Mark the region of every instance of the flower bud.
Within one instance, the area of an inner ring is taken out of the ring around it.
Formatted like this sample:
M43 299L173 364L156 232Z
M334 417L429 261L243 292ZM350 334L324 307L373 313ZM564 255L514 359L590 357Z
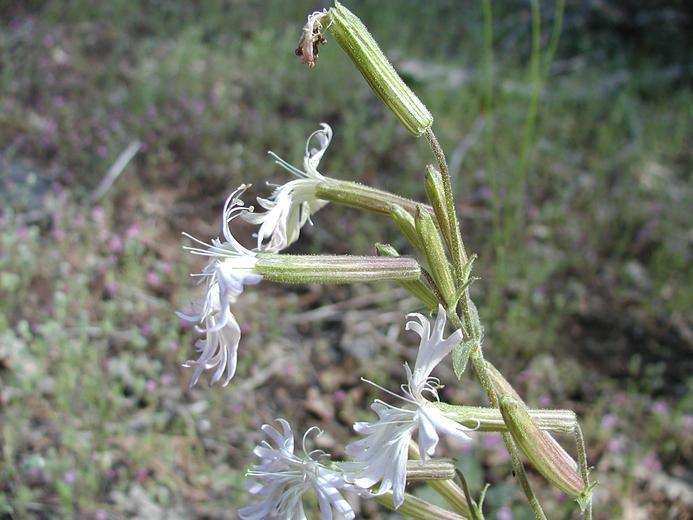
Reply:
M501 399L510 399L517 403L527 413L529 413L527 408L524 402L510 384L496 368L490 363L486 362L487 373L492 386ZM553 453L556 458L563 461L564 466L571 468L573 473L577 474L578 466L576 462L550 434L546 431L539 431L539 435L542 439L541 444L549 446L549 451ZM589 502L593 488L597 485L597 482L590 484L586 486L586 482L581 480L581 486L582 492L576 499L583 510ZM576 420L571 430L569 422L564 424L565 430L556 428L555 431L565 431L566 433L580 431ZM537 416L532 418L540 425L540 420ZM554 410L545 410L546 413L557 412ZM551 428L541 428L548 430Z
M328 11L329 23L322 22L333 34L338 43L351 59L374 91L380 98L394 113L403 125L415 136L420 136L433 124L433 117L426 107L404 82L392 66L374 39L359 18L335 0L335 6Z
M435 310L439 303L437 298L429 286L428 286L420 279L416 280L411 280L401 281L400 284L421 301L431 311ZM375 246L379 256L390 257L399 257L399 253L390 245L377 243Z
M577 471L577 463L562 449L557 449L557 443L548 441L549 436L540 430L522 403L510 396L502 396L499 401L500 410L504 420L513 438L520 449L542 475L559 489L574 498L578 498L591 489L585 489L585 485Z
M495 392L498 396L508 395L520 402L524 403L524 402L512 386L494 365L487 361L485 364L487 374Z
M411 212L407 211L402 207L398 205L392 207L390 215L392 219L399 228L402 233L408 240L413 247L422 254L425 255L425 250L417 232L415 222Z
M440 173L431 165L427 165L424 184L428 199L431 204L435 214L437 221L447 245L451 250L451 231L449 225L450 221L448 217L442 178Z
M419 206L415 218L415 224L418 237L423 247L423 251L426 256L431 274L438 290L448 307L454 303L455 291L455 287L451 270L440 234L433 221L431 214Z
M416 260L406 257L391 258L372 256L352 256L284 255L261 253L256 256L257 262L254 267L254 272L263 276L266 280L284 283L352 283L389 280L401 281L408 280L417 280L421 275L421 270Z

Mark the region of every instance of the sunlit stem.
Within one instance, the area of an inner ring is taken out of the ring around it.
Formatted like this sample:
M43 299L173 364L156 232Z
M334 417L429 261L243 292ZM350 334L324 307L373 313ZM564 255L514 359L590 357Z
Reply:
M315 189L316 197L336 203L381 214L387 215L391 213L393 206L399 206L413 215L420 203L404 197L359 183L334 179L330 178L325 182L319 184ZM427 206L428 210L432 212L431 208Z
M456 217L450 177L444 153L433 131L430 127L425 133L427 139L440 168L446 200L447 210L450 228L454 228L457 232L451 236L452 240L452 261L457 281L461 284L464 267L467 262L467 257L463 244ZM503 432L502 436L511 459L513 469L518 479L537 520L544 520L546 517L528 479L516 445L509 433ZM481 341L479 337L477 342L472 347L470 356L474 369L492 407L498 408L498 400L487 373L486 366L481 347ZM473 330L471 316L469 308L469 294L467 290L460 301L464 323L459 316L456 308L448 308L448 316L453 326L469 332Z
M575 436L578 467L586 490L590 488L589 478L586 451L583 434L579 424L576 423L575 432ZM584 512L584 516L586 520L592 520L592 500L590 499Z
M502 432L509 431L498 408L450 405L446 403L435 403L436 407L440 409L447 417L467 427L483 432ZM578 426L575 413L571 410L529 409L529 415L541 430L566 433L573 433Z
M458 284L462 283L463 267L467 261L467 256L463 246L460 232L457 220L450 177L444 152L435 135L432 128L428 128L425 133L426 138L437 161L442 178L448 219L447 227L455 232L450 234L452 262L456 280Z
M375 500L384 506L406 517L416 520L428 520L432 519L453 520L465 520L467 517L451 512L405 492L403 504L398 508L394 507L392 491L388 491L382 495L374 496Z

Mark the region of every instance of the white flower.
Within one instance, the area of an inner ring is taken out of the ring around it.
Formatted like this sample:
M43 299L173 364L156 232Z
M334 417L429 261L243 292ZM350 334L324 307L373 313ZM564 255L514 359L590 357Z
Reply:
M462 341L462 330L457 330L446 339L443 338L446 321L445 311L441 305L432 330L428 320L418 312L407 316L417 319L407 322L405 329L415 331L421 339L413 373L406 363L407 384L401 386L403 395L396 395L408 404L402 409L377 400L370 407L378 416L378 421L373 423L359 422L354 425L355 431L365 437L346 446L346 452L354 461L343 465L349 472L349 479L358 487L369 489L380 481L380 485L375 494L382 494L392 489L395 507L399 507L404 499L409 444L415 430L418 429L418 441L421 460L433 454L439 440L439 432L461 440L470 440L466 433L469 429L447 418L434 406L427 396L437 402L440 382L437 378L429 377L434 367Z
M249 493L261 499L257 502L239 510L240 518L246 520L262 520L266 519L289 520L306 520L303 504L303 495L312 489L317 497L322 520L329 520L333 519L333 509L347 520L355 519L355 515L350 505L342 496L340 491L347 490L351 487L343 478L343 473L337 469L331 469L316 459L327 455L319 450L306 452L305 443L306 437L314 428L309 429L303 437L303 456L294 454L294 439L290 425L284 419L277 419L282 428L282 432L267 424L262 426L263 432L269 436L276 446L264 441L255 448L254 453L261 461L247 472L247 476L254 477L255 481L249 487Z
M195 346L200 355L198 359L187 361L183 366L195 368L191 381L191 386L197 383L203 370L216 369L209 384L213 384L221 379L225 371L224 386L228 384L235 374L237 362L237 352L241 334L240 328L230 308L243 291L244 285L258 283L263 277L252 270L257 262L256 253L247 249L237 242L230 232L229 223L240 214L253 209L244 206L239 197L249 186L242 185L228 197L224 206L222 227L225 243L218 239L213 239L211 245L200 241L189 235L184 234L204 247L186 247L191 253L210 257L210 261L201 274L196 275L207 278L207 292L198 313L191 315L178 312L179 317L187 322L198 323L197 331L205 334L205 338L197 341Z
M242 217L247 221L260 226L257 236L257 249L268 252L277 252L283 250L298 239L301 227L310 220L310 216L326 205L327 201L318 199L315 194L316 186L326 180L316 169L332 138L332 128L323 122L321 128L310 135L306 143L303 171L289 164L272 152L269 153L277 160L275 162L299 178L276 188L270 199L258 198L258 204L267 211L263 213L245 212ZM311 142L315 138L317 142L317 148L311 148Z

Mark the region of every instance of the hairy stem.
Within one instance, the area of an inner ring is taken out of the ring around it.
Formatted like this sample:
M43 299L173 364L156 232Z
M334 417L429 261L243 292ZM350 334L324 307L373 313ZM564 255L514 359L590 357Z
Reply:
M586 452L583 434L579 424L576 423L575 429L575 433L578 467L586 490L590 487ZM592 520L592 501L590 500L587 505L584 514L586 520Z
M519 455L519 451L509 432L503 432L502 437L510 456L514 474L518 479L529 503L537 520L545 520L546 518L538 499L534 493ZM475 344L472 348L470 356L474 370L486 394L490 404L493 408L498 408L498 400L489 378L486 366L488 362L484 359L480 344ZM448 313L449 318L454 327L459 328L462 326L462 322L458 315L454 313Z
M446 402L436 403L436 407L442 411L447 417L467 427L483 432L503 432L509 431L498 408L450 405ZM576 414L571 410L527 409L528 413L541 430L568 433L574 433L577 423Z
M377 502L391 510L415 520L428 520L432 518L436 518L444 520L465 520L466 517L446 510L408 493L405 492L404 501L399 508L395 508L393 501L393 495L390 490L389 492L374 497Z
M430 127L425 134L440 168L447 208L448 218L450 222L450 229L455 229L457 233L451 233L453 265L458 283L462 283L462 274L467 258L456 217L450 177L444 153L433 131ZM545 520L546 517L528 479L517 448L510 434L506 432L502 434L503 439L511 458L513 470L520 483L537 520ZM479 337L471 349L470 357L477 377L486 394L491 406L498 408L498 400L487 372L486 365L481 348L481 338ZM469 334L473 329L470 308L471 300L467 289L460 300L464 322L460 319L456 308L449 308L447 313L450 320L456 328L462 328Z
M450 234L451 255L453 258L453 265L456 281L458 285L462 283L463 268L467 261L467 256L462 241L455 209L450 177L444 152L431 128L427 128L425 135L438 164L443 182L443 191L444 191L448 221L448 229L455 231Z

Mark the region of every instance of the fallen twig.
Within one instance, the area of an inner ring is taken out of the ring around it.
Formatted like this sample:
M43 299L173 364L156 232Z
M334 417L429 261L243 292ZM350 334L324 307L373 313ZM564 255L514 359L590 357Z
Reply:
M92 193L89 198L89 202L93 203L102 198L122 173L141 147L141 142L136 140L131 142L123 152L122 151L116 160L109 169L97 187Z

